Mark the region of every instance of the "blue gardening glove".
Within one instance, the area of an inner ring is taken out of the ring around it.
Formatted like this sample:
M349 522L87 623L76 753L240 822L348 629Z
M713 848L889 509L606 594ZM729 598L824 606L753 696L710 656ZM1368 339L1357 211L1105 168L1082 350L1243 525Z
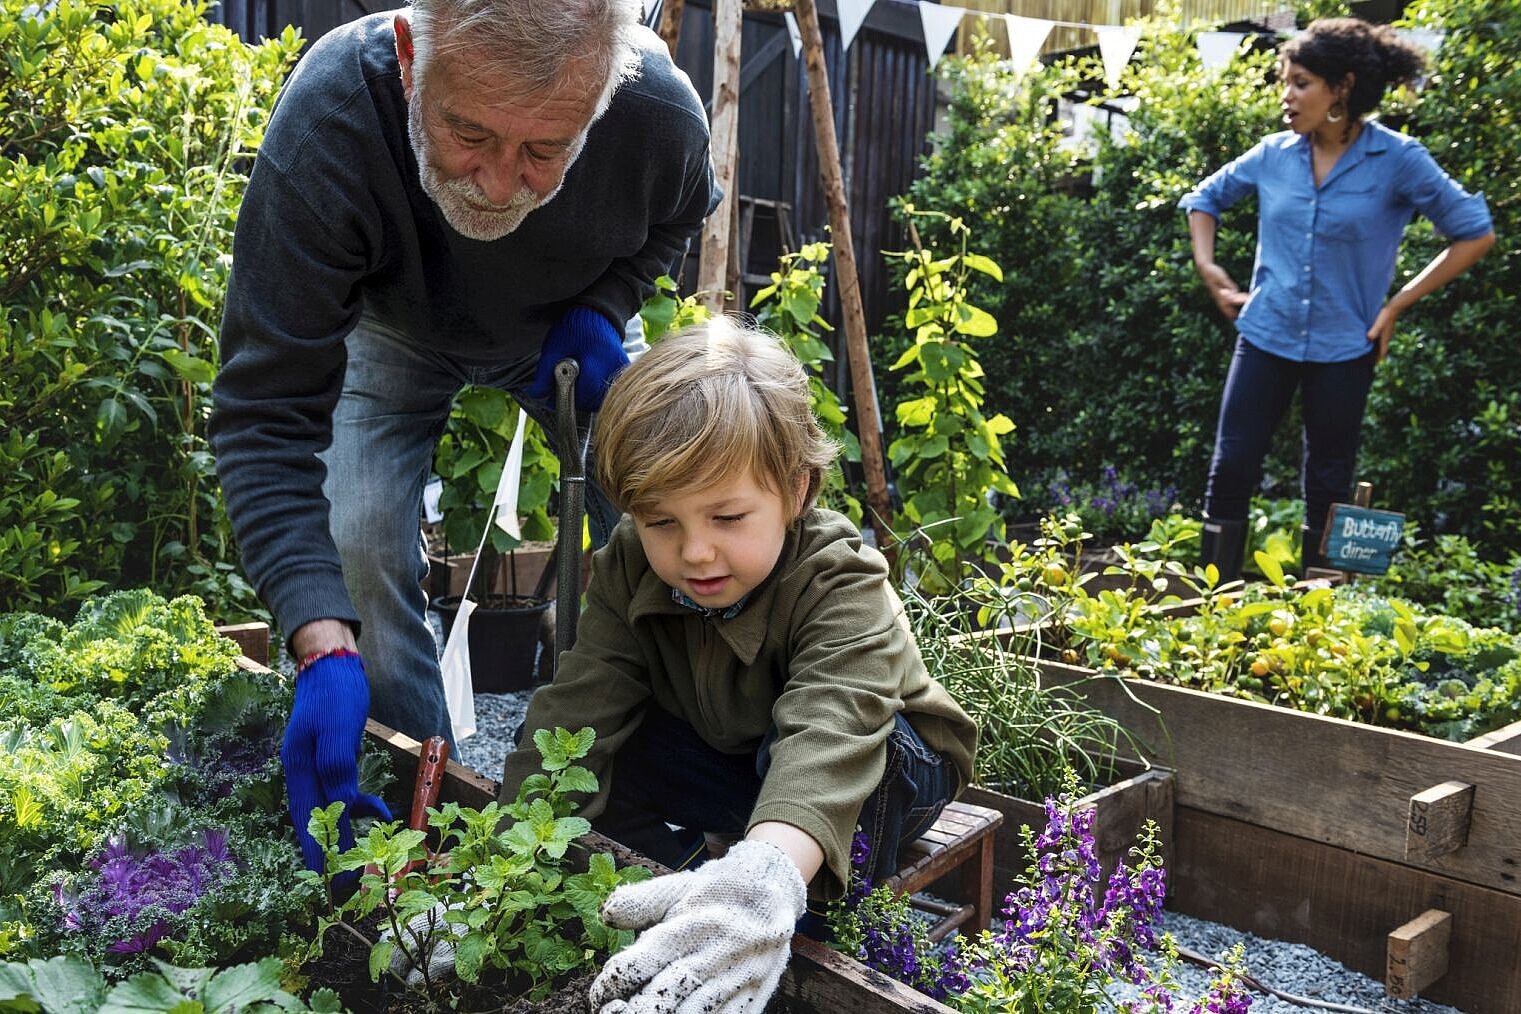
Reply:
M529 396L553 404L555 395L554 368L559 361L570 357L578 362L580 370L576 385L576 408L582 415L600 410L605 393L615 375L630 363L623 348L622 335L607 318L597 311L583 306L573 306L549 329L542 346L533 381L525 392Z
M288 806L307 868L320 872L323 868L323 850L306 830L312 810L341 800L345 805L340 828L340 847L345 850L353 846L352 816L368 814L389 821L391 816L382 799L359 792L357 759L368 713L369 690L363 664L357 653L345 652L321 656L301 671L296 680L294 705L284 735L280 755L286 778Z

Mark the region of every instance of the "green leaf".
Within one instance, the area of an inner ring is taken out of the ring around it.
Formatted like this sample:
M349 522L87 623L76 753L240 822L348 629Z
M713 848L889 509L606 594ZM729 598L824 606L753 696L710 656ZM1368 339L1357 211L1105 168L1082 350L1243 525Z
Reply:
M957 321L954 330L958 333L976 337L986 337L996 334L998 329L997 319L985 310L968 304L961 304L957 309Z
M210 1010L232 1010L274 998L280 991L281 960L271 957L258 962L229 967L213 976L205 991L204 1002Z
M996 262L984 255L973 253L969 253L963 256L963 262L967 267L988 275L999 281L1003 281L1003 272Z
M1254 553L1254 559L1264 576L1275 586L1281 588L1286 586L1287 582L1282 567L1277 559L1265 552L1259 550Z
M377 941L371 948L368 961L369 974L372 982L378 982L383 974L389 969L391 956L395 948L395 942L392 938L386 937Z
M599 786L596 776L588 769L578 766L570 766L559 774L559 791L566 792L595 793Z

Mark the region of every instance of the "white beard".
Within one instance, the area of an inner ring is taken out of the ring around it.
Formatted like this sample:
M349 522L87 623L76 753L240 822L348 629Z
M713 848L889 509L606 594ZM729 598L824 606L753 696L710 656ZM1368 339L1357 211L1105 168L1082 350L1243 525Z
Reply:
M478 185L466 178L444 178L433 161L431 142L422 122L421 87L415 87L408 103L408 132L419 166L420 182L425 192L439 208L449 226L466 238L484 242L497 240L515 231L532 212L550 202L559 193L565 176L550 193L540 198L527 186L522 187L504 204L496 204L490 201ZM577 141L566 164L566 174L584 145L584 133Z

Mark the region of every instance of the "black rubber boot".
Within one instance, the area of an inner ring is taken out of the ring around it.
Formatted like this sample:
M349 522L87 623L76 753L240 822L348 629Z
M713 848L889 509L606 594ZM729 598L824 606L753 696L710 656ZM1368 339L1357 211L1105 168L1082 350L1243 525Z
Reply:
M1242 571L1246 531L1245 520L1229 521L1206 517L1203 522L1200 565L1214 564L1219 571L1221 584L1238 580Z
M1320 548L1324 533L1324 529L1315 529L1308 526L1302 526L1302 563L1305 572L1312 568L1328 569L1329 565L1325 556L1320 552Z

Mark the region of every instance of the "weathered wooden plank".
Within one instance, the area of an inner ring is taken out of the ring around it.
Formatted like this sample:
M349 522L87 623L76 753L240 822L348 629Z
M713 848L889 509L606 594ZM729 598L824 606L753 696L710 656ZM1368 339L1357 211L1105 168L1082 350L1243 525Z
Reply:
M1093 828L1104 883L1118 864L1125 860L1140 830L1148 819L1157 822L1164 866L1168 864L1173 831L1173 805L1172 772L1152 767L1078 800L1078 805L1096 810ZM1046 825L1043 805L973 786L963 792L961 800L998 810L1006 818L996 835L992 884L996 908L1000 906L1015 877L1021 875L1029 864L1020 829L1022 825L1028 825L1038 834Z
M1521 722L1516 722L1484 735L1467 741L1466 745L1481 749L1488 749L1521 756Z
M236 643L243 656L266 666L269 661L270 633L269 624L259 621L250 623L219 625L215 628L218 633Z
M1175 769L1176 803L1397 862L1404 862L1410 797L1450 779L1476 786L1467 846L1447 855L1409 860L1422 869L1511 893L1521 893L1521 758L1472 746L1163 684L1109 677L1095 678L1092 670L1041 661L1045 678L1057 683L1080 683L1089 702L1123 723L1148 757Z
M1273 939L1303 943L1379 981L1387 971L1387 935L1428 908L1453 914L1449 972L1423 995L1473 1014L1512 1014L1521 1009L1521 898L1432 873L1179 805L1170 909Z
M1392 997L1404 999L1416 997L1445 975L1448 970L1452 923L1451 913L1431 909L1390 933L1388 939L1387 964L1385 983L1386 992Z

